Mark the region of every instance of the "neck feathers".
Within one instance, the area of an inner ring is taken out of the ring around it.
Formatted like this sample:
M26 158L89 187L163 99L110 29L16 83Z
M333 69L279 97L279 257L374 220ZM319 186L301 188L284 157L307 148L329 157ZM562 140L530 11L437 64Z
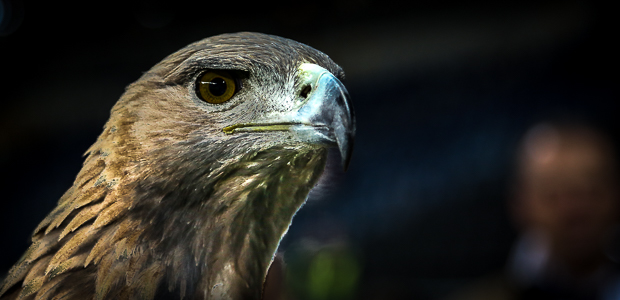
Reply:
M292 218L320 177L325 164L326 152L324 148L305 146L273 148L231 156L227 160L210 159L210 164L172 165L161 162L159 170L150 165L142 166L125 161L129 156L109 155L103 147L93 148L74 184L62 197L57 207L35 230L33 244L21 260L11 270L0 291L13 297L50 299L57 295L65 295L67 299L153 299L158 295L166 294L185 299L260 299L264 279L280 240L287 230ZM77 282L81 289L74 289Z
M153 252L170 261L168 270L164 277L172 289L178 289L180 294L205 299L259 299L264 279L280 240L287 230L293 216L304 202L310 190L319 179L325 164L326 152L323 148L300 149L289 149L279 148L240 156L217 167L200 182L210 182L209 186L176 184L173 191L137 190L143 200L131 212L131 218L151 221L160 225L147 228L143 236L152 246Z

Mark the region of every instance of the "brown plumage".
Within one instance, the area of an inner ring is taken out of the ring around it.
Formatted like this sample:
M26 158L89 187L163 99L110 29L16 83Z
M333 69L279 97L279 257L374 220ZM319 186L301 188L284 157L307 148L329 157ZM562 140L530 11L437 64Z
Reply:
M328 146L339 146L346 167L351 153L355 122L345 88L336 77L343 78L343 72L328 56L303 44L278 37L254 33L240 33L215 36L190 45L167 57L130 86L115 105L100 137L88 150L84 165L72 185L59 201L57 206L34 231L32 245L11 270L0 289L0 299L260 299L263 282L275 251L292 218L323 171ZM201 76L210 70L227 70L238 84L233 97L222 103L209 103L203 100L198 87Z

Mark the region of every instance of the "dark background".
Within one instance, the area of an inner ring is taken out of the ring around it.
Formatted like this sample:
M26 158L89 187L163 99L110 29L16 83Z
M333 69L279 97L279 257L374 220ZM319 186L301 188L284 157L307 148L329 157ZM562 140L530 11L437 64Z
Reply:
M162 1L110 3L105 1L59 4L53 1L0 0L0 275L6 272L29 245L29 235L70 185L81 166L83 153L96 139L109 115L109 110L127 86L165 56L194 41L224 32L257 31L286 37L311 45L327 54L344 68L358 120L356 146L349 170L343 174L336 159L331 159L327 177L297 216L280 249L293 262L300 252L342 246L355 258L361 273L354 288L358 299L438 299L489 272L501 269L516 235L506 210L512 155L521 135L532 123L552 116L582 115L618 137L617 18L610 4L584 1L509 1L489 6L480 2L424 1L404 6L403 1L385 0L291 1L270 3Z

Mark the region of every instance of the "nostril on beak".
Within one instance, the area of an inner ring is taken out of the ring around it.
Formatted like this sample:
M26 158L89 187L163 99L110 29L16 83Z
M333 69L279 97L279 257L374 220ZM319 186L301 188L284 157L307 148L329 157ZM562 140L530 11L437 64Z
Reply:
M302 89L300 93L300 97L306 99L311 91L312 89L311 84L310 86L309 84L302 88Z

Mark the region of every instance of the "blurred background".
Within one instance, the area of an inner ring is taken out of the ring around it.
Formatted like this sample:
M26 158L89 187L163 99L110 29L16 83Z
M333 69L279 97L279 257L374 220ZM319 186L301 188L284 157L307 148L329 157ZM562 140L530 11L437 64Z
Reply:
M190 43L212 35L229 32L256 31L288 37L321 50L344 68L347 78L345 83L353 100L358 122L355 150L348 172L342 173L337 158L331 158L325 178L296 217L280 248L286 265L285 280L288 299L440 299L484 275L503 268L516 235L506 207L516 146L526 130L537 121L564 115L578 115L606 130L618 141L618 86L613 74L617 73L617 13L604 1L507 1L490 5L479 1L422 1L405 4L395 0L363 0L254 2L126 1L121 4L78 2L0 0L0 247L0 274L4 275L28 247L30 234L71 184L81 166L83 153L96 139L123 89L165 56Z

